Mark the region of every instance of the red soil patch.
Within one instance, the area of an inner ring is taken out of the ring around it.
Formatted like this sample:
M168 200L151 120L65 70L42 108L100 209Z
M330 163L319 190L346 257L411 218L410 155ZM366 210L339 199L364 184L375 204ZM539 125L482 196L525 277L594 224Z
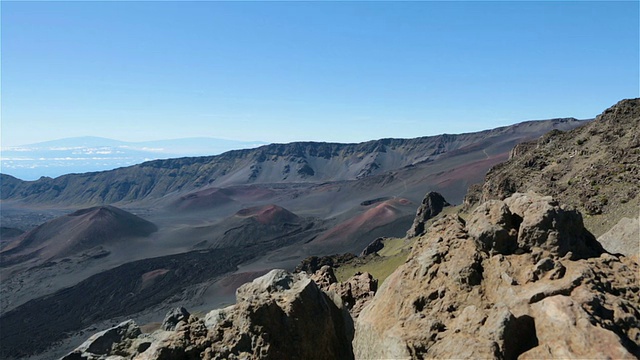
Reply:
M287 222L296 222L300 219L298 216L279 206L271 204L272 205L259 206L243 209L237 212L235 216L244 217L251 217L263 224L267 224Z
M183 196L171 204L171 207L180 210L199 210L212 208L235 201L256 201L268 198L274 194L274 191L256 186L237 186L239 187L221 188L210 188L193 192Z
M158 269L145 273L141 276L143 283L147 282L167 273L170 270L166 269Z
M370 231L376 228L390 223L398 219L401 213L395 206L400 205L407 205L411 203L408 199L401 198L384 201L369 209L363 213L356 216L341 223L335 227L327 231L317 238L316 241L321 242L332 241L330 242L346 240L353 234Z
M159 277L169 272L169 270L167 269L157 269L143 274L141 277L142 280L141 289L143 289L147 287L153 283Z

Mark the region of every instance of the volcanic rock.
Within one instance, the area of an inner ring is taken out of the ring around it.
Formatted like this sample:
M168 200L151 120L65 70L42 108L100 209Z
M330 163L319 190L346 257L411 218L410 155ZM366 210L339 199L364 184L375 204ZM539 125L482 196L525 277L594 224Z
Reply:
M92 360L105 359L107 356L116 355L123 352L127 352L134 342L138 343L138 337L141 336L141 331L137 324L132 320L128 320L116 326L95 334L69 354L62 358L62 360Z
M565 132L554 130L534 141L519 144L513 149L509 160L493 167L487 174L481 188L471 187L464 201L466 210L489 199L504 199L517 192L533 191L550 195L562 203L571 205L584 214L587 228L598 237L610 229L624 217L636 218L639 212L640 196L639 185L640 179L640 98L623 100L608 109L584 126ZM640 243L637 237L634 242L623 248L614 246L617 252L627 254L636 253Z
M295 267L295 272L305 272L309 274L313 274L319 270L324 266L327 265L331 267L336 268L342 265L350 262L357 258L354 254L348 253L317 257L319 256L313 256L303 259L299 265Z
M190 314L184 307L178 307L167 313L162 323L162 329L169 331L175 330L175 329L179 322L183 321L188 321Z
M367 256L367 255L376 253L382 249L384 248L384 238L377 238L372 242L361 252L360 256L362 257Z
M333 272L333 268L329 266L324 266L310 277L324 291L331 295L336 293L341 299L343 304L347 308L354 319L357 318L362 309L367 305L369 301L373 299L378 287L378 281L372 275L367 272L364 273L358 272L344 282L338 282Z
M572 251L574 257L592 257L597 256L604 251L601 245L589 231L584 228L581 214L573 208L566 206L561 206L551 197L541 197L531 193L527 194L517 193L504 201L511 211L517 215L516 220L523 219L519 226L518 239L518 247L526 252L536 247L549 251L563 257L567 252Z
M518 228L521 218L515 217L504 202L500 201L489 201L482 204L475 209L471 216L467 226L468 233L479 240L483 244L485 249L492 249L496 252L502 254L510 254L514 252L518 246L517 241Z
M176 322L175 327L166 326L150 335L129 331L122 336L110 338L108 349L118 349L117 354L112 350L93 351L84 345L67 356L64 360L85 359L98 359L113 354L124 358L149 359L352 359L353 324L351 318L338 297L331 299L304 273L291 274L283 270L275 270L240 287L236 292L237 303L227 308L211 311L202 319L192 315L187 317L182 308L167 315L167 319L183 319ZM124 329L137 328L131 321L120 325Z
M608 231L599 237L598 240L608 251L615 253L621 253L626 256L640 256L640 217L633 219L624 217Z
M236 295L238 301L236 305L220 310L215 310L206 315L205 322L209 331L210 347L202 351L201 356L206 359L258 358L266 359L298 358L302 359L353 358L350 342L353 335L347 312L340 309L305 273L291 274L281 270L274 270L239 288Z
M356 321L354 352L356 358L475 358L498 359L533 358L634 358L640 356L640 290L638 278L639 265L624 257L614 256L604 252L593 236L583 228L579 212L558 205L554 199L529 193L515 195L505 200L483 204L467 223L459 217L450 215L436 221L425 234L417 239L408 260L387 279L371 302L362 311Z
M412 226L407 233L407 237L415 237L424 234L427 221L440 213L444 208L451 205L446 201L442 195L436 192L428 192L425 196L420 207L418 209Z

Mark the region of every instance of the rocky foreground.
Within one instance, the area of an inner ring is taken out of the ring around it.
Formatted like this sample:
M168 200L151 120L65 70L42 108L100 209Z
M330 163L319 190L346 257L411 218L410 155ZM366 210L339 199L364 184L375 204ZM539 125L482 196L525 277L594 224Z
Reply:
M457 216L446 216L435 222L415 243L408 260L387 279L375 295L378 283L367 274L360 274L344 283L338 283L329 266L312 275L275 270L239 288L236 305L212 311L201 319L180 308L168 314L161 329L145 335L135 323L128 321L93 336L64 359L233 359L241 358L286 359L475 358L499 359L570 358L602 358L629 359L640 357L640 307L639 264L623 256L609 254L584 227L578 211L560 205L550 197L517 193L504 200L492 200L482 204L465 221Z

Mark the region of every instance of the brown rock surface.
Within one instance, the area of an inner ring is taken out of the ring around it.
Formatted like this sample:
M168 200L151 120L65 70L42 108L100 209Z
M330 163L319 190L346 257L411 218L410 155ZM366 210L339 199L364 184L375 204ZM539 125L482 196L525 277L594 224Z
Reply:
M520 144L513 149L509 160L493 167L487 174L481 188L477 186L471 187L464 201L466 209L471 209L479 203L492 199L504 199L517 192L533 191L550 195L562 203L571 205L584 214L587 228L598 237L610 229L624 217L636 219L640 209L640 130L640 98L623 100L608 109L584 126L565 132L554 130L534 141ZM636 253L640 243L640 238L632 243L624 243L622 248L614 245L616 252L627 254Z
M640 356L640 289L638 281L639 266L627 258L614 256L604 252L592 235L583 228L579 212L558 205L553 199L532 194L517 194L510 198L482 205L471 217L468 224L456 216L448 216L435 222L425 235L417 239L407 262L387 279L375 297L357 318L354 351L356 358L483 358L492 359L537 358L580 358L589 357L632 358Z
M370 274L366 272L362 273L358 272L353 276L344 282L338 282L330 266L324 266L312 276L312 280L317 283L321 289L331 295L336 294L341 298L343 304L349 311L353 318L357 318L362 309L373 299L378 287L378 281Z
M338 297L331 299L304 273L292 274L282 270L274 270L240 287L236 292L237 301L235 305L208 313L204 319L188 314L185 309L177 309L168 314L165 327L151 334L141 334L139 329L131 320L117 327L95 335L82 346L67 356L65 360L86 359L126 359L339 359L353 359L351 344L353 337L353 321ZM114 334L104 341L105 335ZM95 345L100 340L100 346Z

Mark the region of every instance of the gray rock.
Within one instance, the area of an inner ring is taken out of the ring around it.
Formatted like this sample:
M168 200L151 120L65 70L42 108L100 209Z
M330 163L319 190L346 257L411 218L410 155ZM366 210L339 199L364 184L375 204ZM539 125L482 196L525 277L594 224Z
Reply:
M420 207L418 209L412 226L407 233L407 237L416 237L422 235L426 230L426 222L440 213L444 208L451 205L446 201L442 195L436 192L428 192L425 196Z
M376 253L384 248L384 238L381 237L376 239L372 242L361 252L360 256L364 257L365 256Z
M162 324L162 329L167 331L171 331L175 330L177 324L181 321L186 322L190 316L190 314L184 307L178 307L180 308L175 308L166 314Z
M473 211L467 224L468 233L478 239L483 245L485 250L492 251L501 254L512 254L518 247L517 239L518 229L520 218L513 215L507 206L503 201L495 200L490 200L480 205Z
M534 248L539 248L558 256L563 256L570 252L577 258L598 257L604 250L601 245L589 231L584 228L582 216L578 211L569 207L561 207L552 197L545 197L532 193L516 193L504 201L511 211L522 218L518 235L518 247L526 251L530 251Z
M234 307L225 309L224 320L216 322L209 330L211 334L211 348L213 359L240 358L254 358L271 359L288 358L311 359L353 359L351 344L353 337L353 324L347 309L340 309L329 296L323 292L306 273L291 274L283 270L274 270L240 287L236 293L237 303ZM216 317L221 318L218 311Z
M353 322L346 308L342 307L339 297L333 299L324 292L304 273L291 274L283 270L275 270L240 287L236 292L237 303L226 308L212 311L202 319L190 314L183 308L177 308L167 314L163 327L152 334L141 334L139 328L131 321L97 334L65 358L65 360L108 360L131 359L143 360L178 359L352 359Z
M62 358L62 360L93 360L104 359L118 351L118 349L128 348L133 341L141 334L141 330L133 320L128 320L118 325L97 333L92 336L71 353Z
M640 253L640 217L633 219L624 217L608 231L599 237L598 240L604 247L608 251L615 253L620 253L626 256L634 256L638 257Z

